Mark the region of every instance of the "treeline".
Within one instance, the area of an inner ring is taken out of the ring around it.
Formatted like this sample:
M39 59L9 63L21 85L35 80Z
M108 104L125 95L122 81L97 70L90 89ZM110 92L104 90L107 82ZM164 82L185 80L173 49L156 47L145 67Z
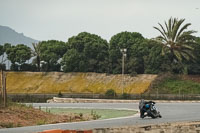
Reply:
M64 42L55 40L43 41L33 45L33 49L23 44L19 44L15 46L7 43L3 45L0 45L1 67L5 69L5 60L9 60L12 62L10 69L14 71L41 71L46 72L53 71L76 72L92 72L103 73L118 74L122 73L122 53L119 49L126 48L126 56L124 61L125 65L125 73L133 75L146 73L149 74L157 74L163 72L167 72L191 74L200 74L200 38L192 35L193 31L186 31L186 28L191 24L186 24L181 29L180 25L183 23L184 19L174 19L170 18L168 22L165 22L166 29L160 24L161 29L154 27L156 29L161 33L161 36L151 39L144 38L140 33L134 32L122 32L112 36L109 42L97 35L85 32L80 33L76 36L69 38L67 42ZM31 63L27 63L28 60Z

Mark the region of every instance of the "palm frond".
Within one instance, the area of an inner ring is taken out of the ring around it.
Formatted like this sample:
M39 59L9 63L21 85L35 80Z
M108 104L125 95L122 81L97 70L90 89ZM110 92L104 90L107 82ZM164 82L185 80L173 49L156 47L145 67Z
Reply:
M160 23L158 23L162 29L165 36L166 39L167 37L167 33L164 28Z
M167 43L167 41L163 36L159 36L157 37L156 37L155 41L156 41L161 44L163 43Z
M168 22L168 27L169 29L168 34L168 38L171 39L172 31L172 24L171 26L172 22L172 18L170 18Z
M190 58L191 57L187 54L183 52L181 54L183 58L187 60L187 62Z
M177 59L181 62L182 62L182 57L179 51L175 50L173 50L173 53Z
M177 19L175 18L173 19L172 20L172 24L171 31L173 35L173 30L177 23Z
M165 20L165 26L167 30L167 36L169 36L169 28Z
M164 48L162 48L161 55L165 55L165 51Z
M179 38L175 40L178 42L187 42L188 45L188 42L195 42L195 37L192 35L191 34L195 32L193 31L186 31L188 32L183 32L179 37Z
M184 49L194 50L195 49L191 46L184 44L181 45L183 50Z
M187 29L187 27L191 25L191 23L188 23L184 25L179 31L177 35L177 38L179 38L179 37L183 31Z
M180 26L184 21L184 19L182 19L180 20L175 22L174 26L172 30L173 30L172 33L172 41L176 40L174 39L177 38L177 33Z
M190 50L185 49L183 50L182 51L182 52L187 54L193 58L195 58L194 52Z
M161 33L164 40L167 41L167 39L165 35L159 28L155 27L153 27Z
M186 55L190 58L187 60L190 60L194 62L196 60L196 56L195 56L193 51L188 50L184 50L183 49L182 54L188 54Z

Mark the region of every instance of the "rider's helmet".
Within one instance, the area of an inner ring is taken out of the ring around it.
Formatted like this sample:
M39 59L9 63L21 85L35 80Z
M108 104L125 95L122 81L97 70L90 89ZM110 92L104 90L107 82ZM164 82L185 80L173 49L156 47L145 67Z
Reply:
M150 107L149 103L148 105L147 103L145 106L146 109L149 109Z

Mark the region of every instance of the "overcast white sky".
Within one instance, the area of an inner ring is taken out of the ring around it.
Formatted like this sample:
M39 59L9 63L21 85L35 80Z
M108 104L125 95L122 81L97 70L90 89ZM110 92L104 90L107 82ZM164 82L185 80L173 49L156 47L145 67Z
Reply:
M160 34L152 27L154 26L158 26L158 22L162 23L172 17L184 18L186 19L185 23L192 23L192 26L188 27L199 32L195 35L200 36L199 31L200 33L200 0L0 0L0 25L7 26L12 28L19 33L23 33L27 36L31 37L38 40L48 40L52 39L61 40L66 42L68 38L77 34L84 31L96 34L109 41L111 37L116 34L123 31L137 32L141 33L144 37L149 38L155 37Z

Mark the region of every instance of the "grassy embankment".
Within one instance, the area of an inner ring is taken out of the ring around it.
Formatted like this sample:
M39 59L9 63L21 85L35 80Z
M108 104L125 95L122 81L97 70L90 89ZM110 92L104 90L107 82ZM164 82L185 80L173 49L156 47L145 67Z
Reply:
M150 90L150 93L156 93L157 89L160 94L179 94L179 90L180 90L180 94L200 94L200 76L196 75L197 76L187 75L169 75L162 78L163 77L158 77L159 80L155 81L153 85Z
M116 91L118 93L122 93L122 88L124 87L124 92L131 94L140 94L146 91L151 83L156 77L158 75L147 75L143 74L132 77L128 75L125 75L124 80L124 86L123 85L123 80L121 74L117 75L110 75L95 73L74 73L52 72L47 72L49 73L41 72L7 72L7 92L10 93L21 93L25 94L32 93L51 93L58 94L59 92L66 93L90 93L105 94L105 93L108 89L112 89Z

